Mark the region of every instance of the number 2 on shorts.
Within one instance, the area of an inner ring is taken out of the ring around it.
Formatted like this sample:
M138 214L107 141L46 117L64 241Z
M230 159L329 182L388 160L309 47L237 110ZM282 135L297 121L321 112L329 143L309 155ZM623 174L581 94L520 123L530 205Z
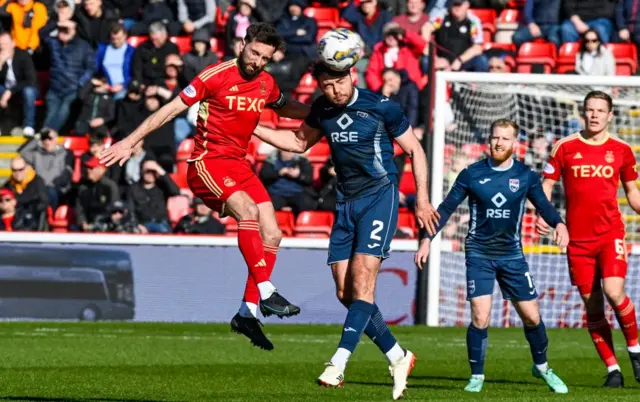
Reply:
M373 240L380 241L382 240L380 236L379 237L379 233L383 230L384 224L382 221L378 220L374 220L372 223L373 229L371 232L370 238Z

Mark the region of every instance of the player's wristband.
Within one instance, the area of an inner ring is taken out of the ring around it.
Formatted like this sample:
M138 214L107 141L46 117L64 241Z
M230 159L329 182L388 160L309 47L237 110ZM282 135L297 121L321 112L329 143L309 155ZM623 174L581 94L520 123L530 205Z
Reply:
M266 105L268 108L275 109L279 109L283 107L287 102L287 101L282 93L280 93L280 97L274 102L270 103Z

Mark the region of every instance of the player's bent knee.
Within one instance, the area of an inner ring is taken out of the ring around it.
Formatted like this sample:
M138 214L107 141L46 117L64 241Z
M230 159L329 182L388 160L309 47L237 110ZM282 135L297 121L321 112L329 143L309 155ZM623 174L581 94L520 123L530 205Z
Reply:
M625 300L626 296L624 289L620 289L619 287L606 287L605 285L604 291L607 298L613 305L617 306L619 305Z
M336 295L341 304L348 308L352 302L351 292L347 292L343 289L337 289L336 291Z
M279 245L282 239L283 235L282 231L277 227L267 230L264 236L264 240L267 244L274 245Z
M241 217L240 215L241 220L259 220L259 211L258 207L255 203L251 202L246 202L242 209Z
M525 315L521 318L524 326L530 327L534 327L539 325L541 320L539 314L534 314L536 315Z

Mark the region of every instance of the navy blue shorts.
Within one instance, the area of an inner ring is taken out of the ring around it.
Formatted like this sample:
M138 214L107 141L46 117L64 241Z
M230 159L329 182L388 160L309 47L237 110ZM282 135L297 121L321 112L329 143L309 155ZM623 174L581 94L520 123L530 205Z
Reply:
M389 258L390 244L396 229L398 216L398 189L396 185L391 184L372 194L358 199L336 203L336 217L332 230L329 248L328 264L350 259L355 254L366 254L384 258Z
M497 280L501 290L504 299L510 299L514 301L524 301L536 299L538 296L528 265L525 259L505 260L501 260L477 258L466 258L466 265L467 289L467 300L480 296L492 294L495 281Z

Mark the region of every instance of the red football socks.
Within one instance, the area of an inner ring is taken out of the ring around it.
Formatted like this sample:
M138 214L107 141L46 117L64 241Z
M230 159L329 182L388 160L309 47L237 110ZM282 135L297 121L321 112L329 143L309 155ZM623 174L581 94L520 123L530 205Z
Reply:
M269 274L267 271L267 264L265 258L261 235L259 229L259 222L255 220L241 220L238 225L238 242L240 250L248 267L250 275L252 276L256 283L261 283L269 280Z
M260 300L260 295L259 290L255 281L252 275L250 274L247 280L244 295L244 301L256 304L258 304ZM277 246L264 245L264 259L266 263L266 269L269 276L270 277L275 265L278 250Z
M609 323L605 317L604 312L591 315L587 315L588 330L590 334L595 347L601 359L606 365L608 367L617 364L617 360L615 356L613 345L612 332Z
M627 296L619 306L614 307L619 325L625 337L626 341L628 347L638 346L638 327L635 309L633 304L628 296Z

